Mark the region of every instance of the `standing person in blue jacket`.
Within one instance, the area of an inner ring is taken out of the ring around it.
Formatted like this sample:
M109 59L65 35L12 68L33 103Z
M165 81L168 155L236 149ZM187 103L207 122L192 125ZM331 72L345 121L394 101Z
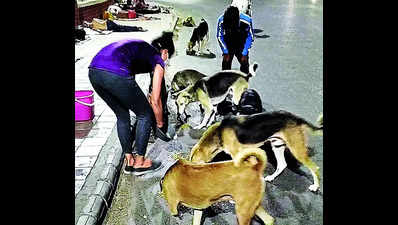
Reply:
M252 24L252 18L246 14L239 12L238 8L233 6L229 6L225 11L223 15L218 18L217 33L217 39L223 53L222 70L227 70L231 69L232 61L234 56L236 56L240 64L240 71L245 73L249 73L249 50L251 47L254 40Z
M101 49L92 60L89 69L89 79L95 91L107 104L113 111L117 118L117 131L122 150L125 155L126 165L124 169L124 173L139 175L156 170L162 164L145 157L147 147L151 129L153 129L155 136L165 141L172 140L167 135L168 120L166 110L166 101L167 95L164 84L165 66L165 61L172 56L175 50L174 44L172 38L172 32L163 32L161 36L155 39L150 43L137 39L131 39L121 40L110 44ZM146 74L150 72L152 89L149 101L135 81L136 74ZM136 115L136 122L133 127L131 124L129 110L133 111ZM132 148L135 141L135 149Z

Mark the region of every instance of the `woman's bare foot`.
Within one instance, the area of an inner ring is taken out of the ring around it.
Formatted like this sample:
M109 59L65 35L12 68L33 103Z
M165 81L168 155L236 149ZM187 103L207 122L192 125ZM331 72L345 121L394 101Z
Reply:
M142 157L144 156L137 155L133 166L135 168L147 168L152 166L152 160Z
M131 166L133 166L135 161L133 154L125 154L125 157L126 165Z

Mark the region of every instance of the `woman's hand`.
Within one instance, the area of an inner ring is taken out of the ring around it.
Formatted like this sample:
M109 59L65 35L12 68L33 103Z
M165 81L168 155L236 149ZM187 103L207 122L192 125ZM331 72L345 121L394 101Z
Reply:
M149 92L147 97L150 104L152 104L151 101L151 92L150 94Z
M247 55L242 55L240 60L241 60L242 63L247 63L248 59Z
M230 61L231 60L231 56L228 54L224 54L223 56L223 60L226 61Z

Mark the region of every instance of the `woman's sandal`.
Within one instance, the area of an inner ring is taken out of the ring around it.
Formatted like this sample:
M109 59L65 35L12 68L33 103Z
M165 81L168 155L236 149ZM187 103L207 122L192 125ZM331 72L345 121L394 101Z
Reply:
M134 174L132 173L136 170L135 169L133 166L129 166L126 158L125 161L125 166L123 170L124 173L127 174ZM133 159L134 161L134 158Z
M147 173L156 171L157 170L161 167L161 162L159 161L152 161L152 165L150 167L142 168L143 167L139 168L134 168L133 174L137 176L142 175Z

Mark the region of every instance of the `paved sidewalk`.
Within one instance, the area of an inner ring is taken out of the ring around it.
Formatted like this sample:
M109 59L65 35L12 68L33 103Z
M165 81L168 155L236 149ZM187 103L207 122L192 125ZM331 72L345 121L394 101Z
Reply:
M121 161L121 150L119 142L117 138L115 126L116 122L116 118L112 111L98 95L94 92L94 112L95 116L91 123L80 123L75 125L75 130L80 127L87 126L92 128L86 137L75 137L75 224L82 214L87 214L86 212L82 212L91 201L90 196L97 195L96 190L97 185L103 173L106 178L110 174L103 171L108 169L110 165L116 168ZM75 44L75 90L93 90L88 78L88 66L92 59L99 50L110 43L121 39L130 38L135 38L142 39L149 42L154 38L161 34L162 30L173 30L177 18L173 13L169 14L147 14L146 17L152 17L155 19L140 21L122 21L116 20L115 22L123 25L140 26L149 31L143 32L113 32L109 34L103 35L89 29L85 28L87 33L86 40ZM147 75L138 77L137 81L144 92L147 92L148 82ZM113 172L113 177L117 176L117 173ZM96 216L89 215L90 219Z

